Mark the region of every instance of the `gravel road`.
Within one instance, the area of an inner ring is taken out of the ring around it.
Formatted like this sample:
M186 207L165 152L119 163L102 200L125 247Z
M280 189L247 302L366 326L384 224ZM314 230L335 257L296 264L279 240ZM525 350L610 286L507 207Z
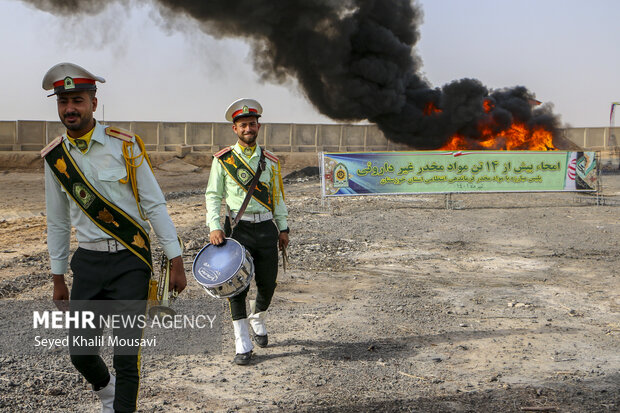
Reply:
M536 411L577 412L620 412L620 224L619 219L620 175L603 175L606 205L596 206L591 197L560 193L534 194L454 194L450 210L443 195L368 197L321 200L319 179L299 174L285 184L290 212L291 241L287 273L280 271L278 287L269 313L270 347L256 350L250 367L232 365L234 349L231 324L225 320L219 353L172 355L149 354L144 357L139 406L141 412L229 411L268 412L513 412ZM0 300L50 299L52 288L46 254L43 178L40 171L5 171L0 177ZM19 349L0 355L0 412L96 412L99 403L62 351L22 354ZM204 192L209 172L201 170L187 174L157 171L173 219L186 246L185 260L189 286L178 300L202 300L207 296L191 275L191 261L209 237L204 224ZM2 338L12 334L10 320L4 320Z

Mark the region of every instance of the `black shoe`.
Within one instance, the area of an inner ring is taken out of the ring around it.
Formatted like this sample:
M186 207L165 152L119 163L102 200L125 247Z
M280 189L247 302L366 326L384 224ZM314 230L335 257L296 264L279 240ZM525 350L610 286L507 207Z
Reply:
M268 343L268 335L258 335L254 334L253 338L257 345L262 348L267 347Z
M248 365L250 362L252 354L252 351L249 352L241 354L236 354L234 359L234 363L238 365Z

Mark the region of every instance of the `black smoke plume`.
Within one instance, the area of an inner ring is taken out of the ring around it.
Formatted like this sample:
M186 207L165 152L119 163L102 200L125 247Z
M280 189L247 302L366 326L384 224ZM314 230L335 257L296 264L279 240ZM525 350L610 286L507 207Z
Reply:
M420 7L409 0L292 0L280 1L254 0L150 0L157 5L163 18L176 28L183 26L177 23L189 17L197 20L204 32L217 37L242 37L251 43L255 67L264 79L280 83L292 77L297 79L308 99L321 113L335 120L348 121L368 120L377 124L388 139L420 149L435 149L441 147L454 133L466 137L475 146L482 124L497 132L505 131L514 121L556 133L560 120L552 113L551 105L531 106L536 97L524 87L490 91L476 79L461 79L435 89L420 75L421 61L414 53L423 14ZM98 13L109 3L96 0L22 0L41 9L63 16L69 13ZM492 109L483 108L486 100ZM121 4L131 1L116 0Z

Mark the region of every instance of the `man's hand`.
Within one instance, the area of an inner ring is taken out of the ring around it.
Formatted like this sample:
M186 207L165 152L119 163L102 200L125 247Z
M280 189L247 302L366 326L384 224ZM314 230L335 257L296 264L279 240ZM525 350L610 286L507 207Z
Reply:
M286 232L280 232L278 241L279 247L280 250L284 249L288 246L289 242L289 234Z
M64 278L64 274L52 274L54 286L53 291L53 301L57 308L61 311L69 311L69 292Z
M209 240L210 239L211 244L216 246L221 244L223 243L225 239L225 235L223 230L214 230L210 232Z
M181 255L171 259L170 262L171 270L170 268L169 291L175 291L178 293L182 292L185 288L187 284L184 267L183 261Z

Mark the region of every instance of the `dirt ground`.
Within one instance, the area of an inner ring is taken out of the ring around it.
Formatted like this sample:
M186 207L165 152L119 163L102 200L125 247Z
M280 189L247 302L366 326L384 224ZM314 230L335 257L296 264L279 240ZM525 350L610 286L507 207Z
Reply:
M233 366L234 348L231 323L223 323L222 353L144 357L139 406L141 412L225 411L296 412L513 412L534 411L579 412L620 412L620 208L620 175L603 175L604 193L609 205L595 206L591 197L564 193L528 194L460 194L451 196L454 209L446 209L445 195L354 197L321 201L319 179L296 178L286 185L291 227L288 271L279 273L279 283L269 315L270 347L256 348L251 366ZM0 299L49 298L52 290L45 241L45 207L42 171L0 171ZM0 412L63 411L98 412L98 401L65 356L25 356L0 354ZM189 284L179 300L206 296L191 274L191 261L209 237L204 224L204 191L209 171L203 170L187 174L157 171L173 220L186 244L185 262Z

